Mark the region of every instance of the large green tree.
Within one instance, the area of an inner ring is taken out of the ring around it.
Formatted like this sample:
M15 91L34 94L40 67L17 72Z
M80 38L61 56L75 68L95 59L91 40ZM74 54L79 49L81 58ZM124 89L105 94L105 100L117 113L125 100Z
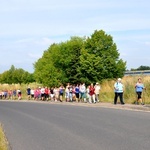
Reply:
M119 53L116 45L113 40L112 36L108 35L102 30L98 31L96 30L91 36L87 38L75 37L71 37L71 39L65 42L62 42L58 44L52 44L43 54L43 55L34 65L35 70L34 75L35 79L39 82L49 86L54 86L63 83L63 84L69 82L73 83L84 82L88 83L100 81L104 79L110 79L119 77L123 76L126 69L126 62L119 58Z
M98 78L101 80L102 79L112 78L121 77L123 76L126 69L126 62L119 58L119 54L120 55L117 49L117 47L113 40L112 36L107 34L102 30L98 31L97 30L89 37L88 38L85 45L85 49L86 49L88 53L94 55L95 58L94 59L99 61L101 61L96 63L98 64L99 62L99 66L100 68L101 69L97 70L100 74ZM93 68L93 72L95 70L94 66Z
M51 50L52 52L56 52L57 48L58 48L57 45L52 45L49 49L49 50L44 52L43 57L38 60L34 65L35 68L34 77L35 78L37 82L42 83L44 85L51 86L55 86L59 84L61 82L59 81L62 77L63 79L63 71L56 67L55 66L55 62L53 60L53 56L55 55L51 54Z
M69 41L58 43L60 44L53 44L49 47L47 51L45 51L43 55L34 65L35 70L34 75L35 79L39 82L45 85L52 86L56 86L62 83L64 84L68 82L70 82L74 83L78 82L80 78L78 75L77 69L79 66L79 61L80 53L84 43L84 38L76 37L72 37Z

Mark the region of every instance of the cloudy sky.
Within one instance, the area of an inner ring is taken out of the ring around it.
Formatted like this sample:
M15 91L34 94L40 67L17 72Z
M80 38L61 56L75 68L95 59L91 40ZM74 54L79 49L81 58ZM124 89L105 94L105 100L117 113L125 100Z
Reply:
M114 41L117 45L120 54L120 58L127 62L127 69L136 68L142 65L150 66L150 0L78 0L0 0L0 73L10 69L11 65L13 65L17 68L21 68L32 73L33 71L33 63L37 61L42 55L44 50L47 50L50 45L55 42L56 43L64 42L70 39L71 36L90 36L96 30L104 30L108 34L112 36Z

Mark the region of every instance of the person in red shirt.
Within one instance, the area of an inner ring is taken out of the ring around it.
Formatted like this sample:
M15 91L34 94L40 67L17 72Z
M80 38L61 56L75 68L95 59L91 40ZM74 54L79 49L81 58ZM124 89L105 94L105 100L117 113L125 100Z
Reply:
M95 89L93 85L93 84L92 82L89 88L89 101L91 104L93 100L93 103L96 103L95 98Z
M48 87L45 87L45 98L48 102L49 98L49 91Z

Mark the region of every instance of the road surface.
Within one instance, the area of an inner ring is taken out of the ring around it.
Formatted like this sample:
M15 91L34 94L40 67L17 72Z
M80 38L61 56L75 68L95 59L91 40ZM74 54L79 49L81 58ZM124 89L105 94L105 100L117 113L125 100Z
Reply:
M96 107L88 107L56 104L44 103L20 102L10 102L0 101L0 122L2 123L12 150L150 150L150 112L142 112L127 110L116 109Z

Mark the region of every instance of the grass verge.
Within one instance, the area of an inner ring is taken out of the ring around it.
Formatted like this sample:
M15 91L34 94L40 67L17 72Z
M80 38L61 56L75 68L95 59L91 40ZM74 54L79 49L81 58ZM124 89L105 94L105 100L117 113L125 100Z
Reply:
M0 125L0 150L8 150L8 142L5 135L1 124Z

